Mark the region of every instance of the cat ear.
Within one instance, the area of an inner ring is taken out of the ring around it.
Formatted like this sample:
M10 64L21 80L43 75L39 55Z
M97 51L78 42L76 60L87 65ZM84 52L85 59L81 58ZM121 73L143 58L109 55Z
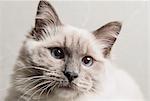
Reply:
M96 39L97 39L104 45L103 50L104 57L109 57L111 49L113 45L117 38L117 36L118 36L121 29L122 24L119 22L116 21L108 23L95 31L92 33L95 35Z
M49 2L44 0L41 0L38 5L38 6L35 22L35 26L32 31L31 34L32 35L34 39L39 40L45 35L43 34L49 34L45 32L47 32L47 31L46 27L47 29L47 27L51 29L49 30L52 30L56 28L57 26L61 26L62 25L60 20L55 10Z

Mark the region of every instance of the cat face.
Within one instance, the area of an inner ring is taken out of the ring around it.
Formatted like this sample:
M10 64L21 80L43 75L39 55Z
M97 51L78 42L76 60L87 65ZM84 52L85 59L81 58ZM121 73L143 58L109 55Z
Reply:
M105 63L109 58L111 48L114 43L121 28L121 24L118 22L113 22L109 23L95 31L91 32L81 29L75 28L71 26L65 25L61 22L53 7L46 1L41 0L39 4L35 23L35 27L34 27L29 35L28 34L26 39L21 50L19 58L17 62L15 70L16 70L15 74L15 78L20 78L16 80L20 80L24 78L28 80L22 84L22 82L18 82L18 89L22 92L27 95L31 95L31 98L45 98L45 96L57 96L63 98L74 98L80 95L87 93L95 93L98 88L97 88L101 81L102 76L105 69ZM19 88L27 88L23 90Z

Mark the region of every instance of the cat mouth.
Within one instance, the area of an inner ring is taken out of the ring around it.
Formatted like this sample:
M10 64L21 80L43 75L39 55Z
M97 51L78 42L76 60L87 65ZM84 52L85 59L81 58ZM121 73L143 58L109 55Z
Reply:
M63 85L59 87L61 89L70 91L75 89L74 88L72 84L68 84L68 85L63 86L65 85Z

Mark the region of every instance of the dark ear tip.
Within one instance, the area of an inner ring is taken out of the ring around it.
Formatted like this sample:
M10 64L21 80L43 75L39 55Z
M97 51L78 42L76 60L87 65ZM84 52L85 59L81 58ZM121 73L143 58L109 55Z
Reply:
M122 26L122 22L118 21L113 21L109 23L108 24L108 25L118 27L120 30Z
M49 5L49 2L46 0L40 0L39 3L39 5Z
M122 27L122 23L119 21L111 21L113 22L109 22L109 23L105 25L109 27L110 27L111 30L117 32L119 34L120 31Z

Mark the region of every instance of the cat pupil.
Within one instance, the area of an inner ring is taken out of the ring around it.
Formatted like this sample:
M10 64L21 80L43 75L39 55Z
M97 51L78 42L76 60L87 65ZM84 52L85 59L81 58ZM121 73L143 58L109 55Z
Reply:
M62 49L58 47L53 48L51 50L51 54L54 58L59 59L65 58L64 57L64 53Z
M84 56L86 57L83 57L82 61L83 65L88 66L88 67L92 65L93 63L93 58L89 56Z

